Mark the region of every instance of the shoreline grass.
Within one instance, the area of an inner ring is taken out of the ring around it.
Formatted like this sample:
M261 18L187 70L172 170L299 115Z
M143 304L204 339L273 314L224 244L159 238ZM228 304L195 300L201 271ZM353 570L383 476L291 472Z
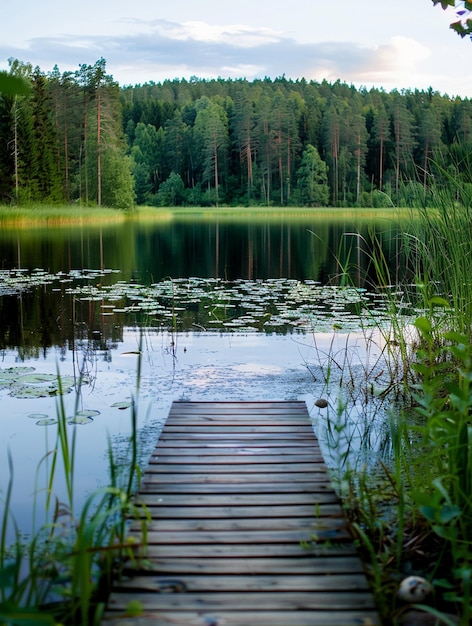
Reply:
M408 217L409 213L407 209L387 208L380 209L358 208L339 208L321 207L317 208L295 207L180 207L176 208L141 206L129 211L124 211L103 207L72 205L55 206L35 205L24 207L0 206L0 227L4 229L39 227L95 227L124 224L130 221L146 223L158 223L184 220L207 221L277 221L288 219L297 221L314 220L359 221L386 220L395 221Z
M76 425L71 428L62 397L60 376L58 371L59 392L57 406L57 424L55 445L52 450L47 450L40 464L52 455L45 486L46 495L44 509L46 521L37 529L33 523L33 533L26 543L21 537L11 506L11 494L14 487L14 467L12 457L8 457L10 476L0 524L0 623L15 626L42 624L46 626L80 624L98 626L113 580L120 577L125 560L133 561L140 557L145 548L147 524L149 517L144 506L134 502L134 494L139 485L140 471L137 461L137 408L134 397L131 405L130 456L126 469L119 471L109 440L108 447L109 471L109 485L91 493L80 507L74 508L75 459ZM143 541L140 545L131 541L127 534L127 523L132 518L141 524ZM7 529L12 524L17 539L11 545L6 545ZM35 515L37 500L43 489L40 485L34 496L33 516ZM56 493L56 482L64 483L62 497ZM136 394L139 395L140 363L138 363Z

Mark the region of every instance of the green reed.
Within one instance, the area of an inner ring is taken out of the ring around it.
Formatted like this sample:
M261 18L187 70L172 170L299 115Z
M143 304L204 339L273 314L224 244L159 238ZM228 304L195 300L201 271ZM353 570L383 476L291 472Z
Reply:
M470 238L472 223L472 204L466 192L459 183L451 180L451 184L457 185L457 196L465 201L459 202L453 198L448 190L435 189L433 196L432 206L412 210L404 238L405 248L408 252L408 260L424 298L424 302L429 306L438 296L450 305L446 316L442 317L443 327L435 326L435 330L451 330L465 334L472 340L472 248Z
M377 328L385 346L381 352L390 381L382 391L390 410L390 427L375 473L358 463L353 468L349 454L352 425L349 402L338 403L335 420L326 419L328 447L338 451L337 478L348 517L366 563L382 617L393 624L406 609L395 597L400 579L412 573L426 577L433 585L434 591L426 604L416 606L448 624L458 618L462 626L470 623L472 616L472 410L472 252L470 241L472 208L451 202L449 194L437 198L437 206L415 210L402 238L402 248L409 264L402 284L393 280L385 254L374 236L367 246L370 264L377 281L375 287L385 294L391 324ZM356 392L349 380L366 390L375 388L376 368L366 364L362 381L353 374L351 360L336 354L325 357L326 384L333 385L333 368L346 370L335 377L343 382L342 390L353 398ZM341 285L359 276L359 270L352 261L352 254L339 266ZM361 424L356 434L369 443L368 423L364 433ZM416 319L403 315L406 306L416 313ZM365 412L372 411L365 393ZM371 316L370 310L364 308L361 314ZM345 233L350 237L360 237L354 233Z
M62 394L59 394L57 406L57 426L55 447L42 458L40 466L52 457L46 482L45 516L47 521L34 531L32 537L26 544L21 540L11 509L11 497L14 479L13 461L9 455L10 478L4 502L5 506L0 528L0 624L27 626L38 624L98 624L113 579L120 576L124 561L137 559L144 550L127 536L127 520L133 518L141 523L143 543L146 539L146 528L149 517L145 509L133 501L133 495L140 478L138 464L137 407L133 400L131 412L130 457L126 476L122 476L118 471L110 441L108 447L110 484L89 496L77 513L74 507L74 495L76 443L75 426L69 431ZM59 478L65 485L65 498L60 500L55 494L55 486ZM12 546L7 545L7 530L12 523L17 539ZM36 515L37 501L41 490L36 491L33 515ZM137 394L140 380L140 356L138 360Z

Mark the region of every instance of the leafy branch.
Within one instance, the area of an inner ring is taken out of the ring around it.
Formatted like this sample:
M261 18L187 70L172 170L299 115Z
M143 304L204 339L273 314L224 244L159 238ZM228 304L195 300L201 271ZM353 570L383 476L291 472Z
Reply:
M432 0L434 5L440 4L443 10L452 7L455 9L456 16L458 19L450 24L450 28L462 37L469 36L472 38L472 2L466 0L462 1L456 0Z

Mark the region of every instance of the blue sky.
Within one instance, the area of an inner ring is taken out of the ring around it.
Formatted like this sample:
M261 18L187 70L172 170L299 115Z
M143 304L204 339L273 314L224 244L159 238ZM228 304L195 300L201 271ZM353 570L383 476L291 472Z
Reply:
M455 16L453 10L444 11L427 0L237 0L92 0L73 2L65 0L5 0L1 9L0 34L0 67L6 69L11 56L48 72L56 63L61 71L74 70L82 63L93 63L102 56L107 60L107 71L122 85L177 78L244 77L249 79L280 76L332 81L339 80L358 85L383 87L386 91L405 88L432 88L448 95L472 96L472 75L469 71L472 54L472 41L462 40L447 27Z

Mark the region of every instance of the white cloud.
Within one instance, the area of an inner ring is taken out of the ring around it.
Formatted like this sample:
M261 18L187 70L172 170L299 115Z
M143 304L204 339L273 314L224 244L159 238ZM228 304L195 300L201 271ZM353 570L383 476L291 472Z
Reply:
M384 16L379 23L379 32L366 20L364 26L370 25L369 36L353 27L348 29L348 38L339 24L333 37L329 39L333 23L317 11L310 37L300 38L298 33L280 30L282 22L279 15L278 21L259 20L264 26L251 22L249 17L235 10L228 16L222 11L195 19L196 12L186 11L187 20L154 18L144 19L142 12L131 19L122 14L113 16L113 24L76 29L71 22L69 34L46 33L36 37L24 38L19 45L13 46L0 39L0 59L17 58L48 71L57 63L61 71L73 70L83 63L92 63L101 56L107 60L107 70L123 85L194 76L204 77L256 78L284 76L295 79L303 77L307 79L351 82L358 85L381 86L387 89L431 87L454 94L460 86L462 94L468 87L463 78L450 88L454 71L448 74L451 57L457 66L461 57L469 55L466 42L462 42L445 28L447 46L425 38L422 28L407 36L397 23L389 39L380 29L393 20ZM371 0L363 0L365 9ZM237 21L247 18L247 24ZM288 17L285 26L289 27Z
M216 44L220 43L224 43L243 48L258 46L279 41L281 37L281 33L269 28L259 28L238 24L219 25L211 24L201 21L187 21L180 24L161 21L157 24L157 33L175 40L191 40Z
M431 50L414 39L402 36L395 36L390 39L389 43L378 47L373 58L373 69L388 70L395 72L401 72L413 70L421 63L427 60L431 55Z

